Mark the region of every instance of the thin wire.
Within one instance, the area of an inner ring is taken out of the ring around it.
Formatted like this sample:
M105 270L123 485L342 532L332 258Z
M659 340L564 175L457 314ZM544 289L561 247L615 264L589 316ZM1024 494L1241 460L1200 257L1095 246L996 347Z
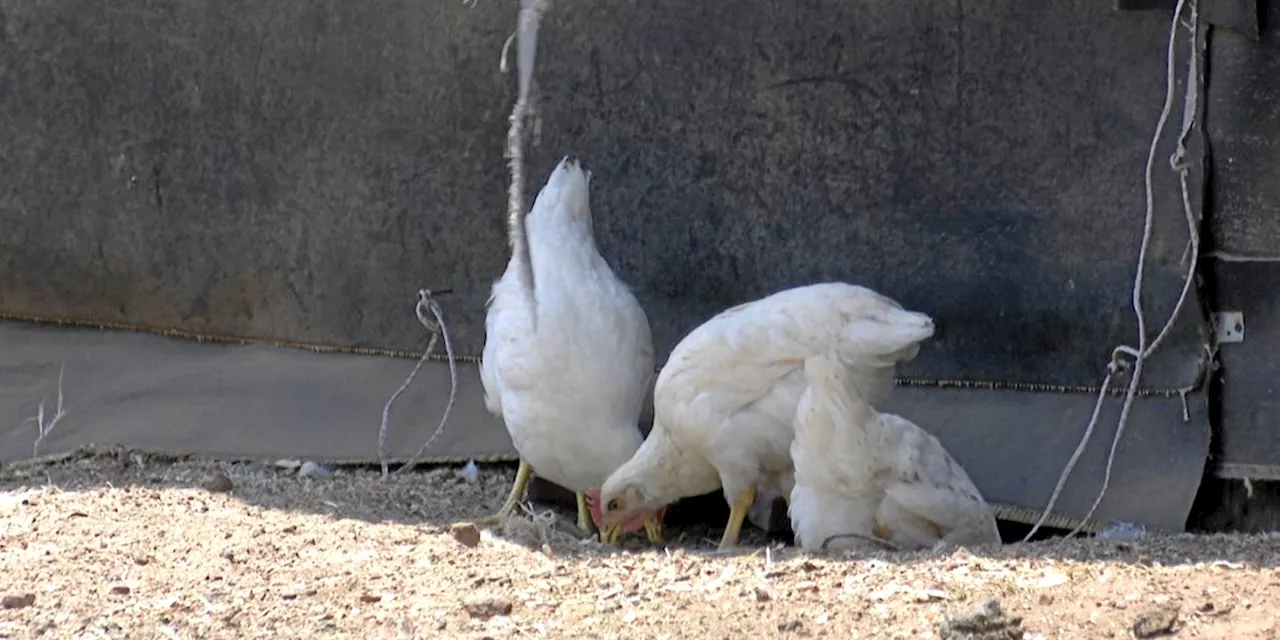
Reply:
M1148 348L1145 316L1141 298L1145 268L1154 220L1154 197L1153 176L1156 152L1173 106L1176 84L1176 47L1181 15L1189 1L1192 6L1193 25L1198 18L1194 0L1179 0L1174 11L1167 49L1166 96L1149 149L1144 176L1146 203L1143 232L1133 285L1131 302L1135 315L1138 334L1138 348L1118 347L1113 351L1106 375L1089 422L1075 452L1061 474L1049 501L1037 522L1022 540L1029 541L1051 514L1070 474L1087 445L1096 426L1108 386L1114 374L1126 365L1120 358L1121 354L1135 355L1130 380L1126 391L1101 490L1083 523L1089 520L1108 488L1116 449L1125 428L1141 376L1145 360L1164 337L1176 319L1186 298L1194 274L1195 258L1193 254L1183 292L1172 314L1152 345ZM1199 246L1193 216L1189 216L1192 237ZM1188 83L1194 83L1194 78L1189 78ZM1071 534L1078 533L1079 527Z
M378 455L381 465L381 470L384 477L388 476L388 464L386 460L385 447L386 434L391 406L410 385L424 364L429 359L429 355L433 352L439 335L433 333L426 349L411 371L409 375L384 406L382 413L378 442Z
M1108 372L1099 391L1092 414L1085 431L1077 446L1060 475L1047 505L1029 532L1022 541L1027 542L1043 525L1052 513L1053 508L1057 502L1068 478L1085 450L1095 428L1114 373L1118 368L1114 359L1108 366Z
M1219 251L1215 251L1204 254L1204 257L1213 259L1224 262L1243 263L1271 263L1280 262L1280 255L1248 255Z
M429 330L438 329L445 345L450 375L450 394L439 423L434 433L405 464L393 473L400 473L409 470L416 465L422 454L442 435L456 398L457 382L457 377L454 353L448 331L443 319L440 307L427 288L419 291L419 301L415 309L415 313L421 323ZM434 322L424 314L428 309L434 318Z
M1191 244L1189 268L1182 293L1175 308L1156 340L1147 348L1139 347L1140 355L1135 362L1135 373L1130 385L1132 391L1136 386L1140 367L1171 328L1186 298L1195 270L1199 248L1199 233L1190 201L1188 181L1189 166L1184 162L1186 151L1185 142L1195 121L1198 102L1198 7L1195 0L1188 0L1191 14L1189 23L1184 25L1192 32L1187 77L1187 93L1184 105L1184 120L1176 151L1170 156L1170 167L1179 174L1181 196ZM1132 402L1132 394L1126 400L1108 456L1102 485L1083 521L1092 518L1108 489L1120 440L1126 425L1127 412ZM1171 29L1169 66L1171 70L1174 63L1174 43L1179 24L1180 6ZM1080 532L1079 525L1068 535L1073 536Z
M451 380L450 395L439 424L435 432L409 461L394 473L398 473L415 464L418 457L442 434L456 397L457 382L455 358L447 327L443 320L441 309L429 289L421 289L419 293L419 299L415 307L415 314L422 325L431 335L427 348L406 379L383 407L378 442L378 455L383 477L389 476L387 457L385 453L385 442L391 407L396 400L410 385L433 352L440 336L444 339ZM431 313L434 319L426 315L427 310Z

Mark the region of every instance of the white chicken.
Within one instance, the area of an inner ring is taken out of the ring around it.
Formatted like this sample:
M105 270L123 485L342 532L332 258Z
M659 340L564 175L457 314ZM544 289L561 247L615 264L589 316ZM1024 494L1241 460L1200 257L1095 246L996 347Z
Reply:
M881 403L892 389L895 363L911 360L919 352L919 343L904 344L899 337L904 330L917 332L921 341L933 333L933 322L927 315L906 311L899 304L865 287L832 282L792 288L724 311L692 331L673 350L654 387L654 426L641 448L604 483L600 499L606 504L601 519L607 524L622 521L681 499L721 489L732 509L720 544L723 549L737 544L744 517L755 499L758 484L789 497L793 482L790 452L796 406L806 386L803 371L804 359L833 348L848 359L857 380Z
M512 491L497 515L480 520L484 523L500 522L516 508L532 473L577 493L579 527L592 530L592 508L602 481L635 453L643 440L638 421L654 370L654 354L650 327L644 311L627 286L616 276L597 250L588 198L590 175L568 156L560 162L537 197L527 218L512 222L512 256L502 277L495 283L488 304L485 342L480 369L487 409L504 420L521 461ZM660 510L600 529L601 539L611 543L622 532L644 527L652 540L660 539Z
M994 514L962 467L948 453L938 439L899 415L880 413L864 400L848 369L839 359L845 354L830 353L811 356L803 366L808 385L799 402L795 418L795 438L790 448L796 477L788 508L797 544L809 550L858 546L860 540L884 540L899 549L917 550L934 546L989 544L1000 542ZM913 343L917 337L908 332L901 333L902 344Z

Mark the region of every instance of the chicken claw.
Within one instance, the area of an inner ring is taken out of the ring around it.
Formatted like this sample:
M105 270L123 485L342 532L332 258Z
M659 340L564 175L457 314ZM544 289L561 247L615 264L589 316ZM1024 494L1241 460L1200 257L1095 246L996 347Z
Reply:
M644 522L645 530L649 541L652 543L658 543L662 542L662 534L663 528L661 519L657 515L648 517Z
M520 463L512 489L506 501L496 514L476 520L474 524L485 526L502 524L514 511L519 504L532 474L532 467L522 459Z
M729 517L719 547L721 551L737 545L743 523L750 507L754 503L756 496L756 485L752 483L733 501Z
M619 522L612 525L609 525L600 530L600 540L602 544L616 544L621 536L623 527L622 523Z

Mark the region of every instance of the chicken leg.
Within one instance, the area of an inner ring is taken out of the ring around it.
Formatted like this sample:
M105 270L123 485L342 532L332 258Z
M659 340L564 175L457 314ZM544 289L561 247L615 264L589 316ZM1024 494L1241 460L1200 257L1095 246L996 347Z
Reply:
M731 511L719 547L721 551L737 545L743 523L750 507L754 503L756 496L756 485L752 483L731 502Z
M512 489L507 499L499 510L497 514L479 519L474 523L480 525L498 525L503 523L517 507L523 495L532 474L532 468L527 462L521 459Z
M575 492L578 512L577 521L578 527L583 531L589 534L596 533L596 528L592 521L586 498L586 494L581 492Z

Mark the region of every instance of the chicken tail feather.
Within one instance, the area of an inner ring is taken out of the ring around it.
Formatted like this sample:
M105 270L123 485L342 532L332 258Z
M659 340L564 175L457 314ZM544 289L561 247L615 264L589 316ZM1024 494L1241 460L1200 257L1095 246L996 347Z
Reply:
M530 215L538 218L557 217L561 219L590 221L591 215L588 196L591 173L583 168L579 160L572 156L565 156L557 166L536 198Z
M889 366L912 359L917 355L921 342L933 336L935 329L934 321L927 314L899 309L887 309L862 316L845 326L840 346L841 359L846 362L879 366Z

